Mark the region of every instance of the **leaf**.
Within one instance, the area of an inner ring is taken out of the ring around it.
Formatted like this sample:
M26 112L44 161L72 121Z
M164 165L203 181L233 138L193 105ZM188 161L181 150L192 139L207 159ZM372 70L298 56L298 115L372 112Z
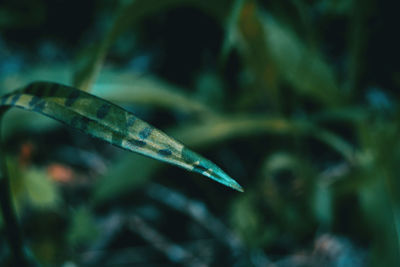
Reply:
M247 106L267 102L269 106L276 110L280 108L282 101L279 91L279 79L276 63L272 60L268 50L266 37L259 13L259 9L255 0L246 0L240 8L235 38L230 42L235 42L235 46L242 57L243 57L246 68L247 75L240 100L240 106ZM249 95L249 88L253 91Z
M225 140L229 140L234 138L261 135L268 133L284 135L289 134L297 134L301 136L311 136L326 144L343 156L348 161L353 162L357 153L356 149L339 136L334 133L320 127L312 123L305 120L293 120L277 117L272 117L244 114L239 116L221 117L215 120L201 124L186 125L185 127L175 129L169 133L193 147L211 145Z
M193 115L202 119L206 119L217 116L216 112L211 108L201 101L197 100L195 96L187 94L184 89L173 85L155 76L149 75L144 76L127 72L116 71L107 67L103 72L98 81L94 84L92 94L119 104L135 104L146 105L155 108L162 108L171 111L177 111L189 115ZM39 131L52 128L59 126L58 121L24 110L13 109L4 116L4 123L8 126L4 129L4 137L6 138L18 131ZM29 71L15 75L6 81L0 81L0 88L13 88L18 87L39 79L41 77L46 77L45 80L52 80L63 81L67 81L67 75L68 71L58 65L47 65L49 66L36 65ZM8 89L6 93L12 92Z
M148 124L120 107L112 103L74 88L51 82L35 82L23 88L0 98L0 104L3 108L3 112L9 107L16 107L37 112L55 119L96 138L103 140L121 148L134 152L196 172L239 191L243 191L240 185L231 178L216 165L187 148L164 133Z
M259 6L256 1L246 1L241 8L240 12L239 23L231 24L233 26L237 25L236 34L232 36L231 32L236 32L230 28L226 38L232 38L224 42L235 42L234 44L245 60L246 65L252 70L254 77L250 77L256 82L255 88L263 88L263 90L269 91L270 105L275 106L277 101L283 101L281 94L278 90L284 84L288 83L301 95L305 95L325 104L332 106L336 105L344 100L344 94L340 90L333 69L324 58L322 53L309 45L296 35L292 29L277 19L278 16L274 16L262 10ZM243 95L248 97L248 87ZM253 101L257 101L261 95L258 95Z
M59 196L60 196L56 186L49 178L45 171L32 169L25 173L24 181L24 185L29 203L38 208L51 208L56 206L60 201Z
M254 136L262 136L267 134L286 135L297 134L301 136L310 136L315 138L326 144L341 155L348 160L353 160L354 149L342 139L333 133L310 123L300 120L290 120L278 117L257 116L250 114L244 114L240 116L226 116L210 121L205 121L202 123L191 123L167 130L168 134L175 137L191 147L198 149L205 149L216 145L228 140L240 138L250 138ZM144 184L161 166L155 161L150 162L145 158L139 159L135 154L128 154L108 169L107 173L97 183L93 195L94 203L99 204L118 195L126 193L128 189ZM135 176L129 176L131 172L135 172Z
M94 216L91 211L91 210L85 207L79 207L72 215L72 219L68 231L67 237L68 241L71 245L76 246L80 244L86 244L94 239L98 236L99 230L96 224Z
M348 107L342 107L330 109L326 109L320 112L311 115L311 119L316 122L335 121L342 122L348 122L356 124L366 121L371 114L366 108L355 106Z
M231 51L234 46L234 44L236 41L238 33L237 25L239 21L240 16L245 0L235 0L231 10L231 12L228 17L226 23L226 27L224 39L221 52L221 58L222 62L226 62L227 57L228 55Z
M11 192L15 202L15 206L17 213L21 212L25 208L26 204L38 209L51 209L57 207L61 202L59 196L59 191L56 185L50 178L44 169L28 168L30 169L25 168L19 164L19 161L15 158L11 158L7 157L6 159L7 169L9 173L9 176L13 178L10 181Z
M188 94L185 89L174 85L160 78L153 75L144 75L130 71L122 71L109 67L104 69L101 76L93 86L91 93L112 102L131 104L138 104L149 105L152 107L158 107L190 114L210 116L215 113L212 109L201 101L197 100L195 96ZM16 88L40 79L49 80L54 80L64 84L68 85L68 75L70 75L67 68L56 64L44 65L33 65L31 70L11 76L4 80L0 80L0 93L9 93L13 90L5 90L8 88ZM32 121L37 120L38 115L34 114L35 119L31 118L32 113L25 113L26 121ZM17 114L11 119L15 121L16 117L25 115ZM9 128L9 123L6 127Z
M292 121L277 117L269 117L260 115L242 114L244 115L230 116L224 116L210 122L187 124L181 127L175 128L171 130L170 134L176 135L179 140L185 140L195 147L208 146L235 138L254 136L259 136L268 133L285 134L299 132L299 125Z
M310 48L289 29L285 27L280 23L271 15L264 15L261 18L266 38L268 52L271 60L275 63L284 79L290 83L299 93L307 95L319 100L327 104L335 104L344 99L340 93L334 73L331 67L323 58L320 52Z
M101 97L113 102L124 103L130 103L150 105L153 107L159 107L166 108L170 110L178 110L185 113L192 114L206 115L209 116L214 115L213 111L203 103L188 95L181 89L153 76L146 76L132 75L132 73L116 73L108 70L97 83L93 87L93 94Z

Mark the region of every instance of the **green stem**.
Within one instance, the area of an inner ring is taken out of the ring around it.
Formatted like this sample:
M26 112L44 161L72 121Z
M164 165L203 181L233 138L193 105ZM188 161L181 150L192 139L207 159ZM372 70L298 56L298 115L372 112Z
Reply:
M1 140L1 133L0 136L0 163L1 167L0 171L0 204L2 213L6 236L13 256L13 264L16 266L28 266L28 261L24 252L23 247L23 241L21 232L15 211L10 191L10 184L7 170L5 154ZM0 119L0 134L1 132L1 117Z

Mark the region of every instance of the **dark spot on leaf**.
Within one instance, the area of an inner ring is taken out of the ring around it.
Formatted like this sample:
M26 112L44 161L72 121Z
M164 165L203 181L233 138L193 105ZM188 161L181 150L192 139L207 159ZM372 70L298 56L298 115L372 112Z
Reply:
M96 115L98 119L102 119L107 115L109 111L111 106L108 104L104 104L97 110L97 114Z
M201 165L195 165L193 171L197 172L202 174L208 172L208 169Z
M46 103L46 101L42 100L39 102L34 106L33 110L37 112L41 112L44 108Z
M65 106L69 107L73 105L75 101L79 98L80 94L79 90L75 90L71 92L67 98L65 102Z
M39 97L35 95L36 96L33 96L31 100L28 104L29 104L29 106L33 107L35 105L40 101L40 98Z
M149 137L153 129L152 127L147 127L143 129L143 130L139 132L139 136L141 139L145 139Z
M21 96L21 95L22 94L18 93L14 95L11 100L11 105L15 105L15 104L19 99Z
M143 141L134 139L129 139L128 142L135 146L142 147L144 147L147 143Z
M158 154L162 156L165 156L166 157L171 155L172 153L170 149L162 149L158 151Z
M40 112L44 109L45 103L45 101L39 97L35 95L34 95L31 100L28 104L34 111Z
M127 122L127 127L129 127L133 126L136 120L136 117L135 117L131 115L127 120L126 124Z

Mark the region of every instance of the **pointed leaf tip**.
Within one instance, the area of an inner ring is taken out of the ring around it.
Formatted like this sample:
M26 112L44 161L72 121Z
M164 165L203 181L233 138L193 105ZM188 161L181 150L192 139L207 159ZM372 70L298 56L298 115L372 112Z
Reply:
M216 165L214 169L210 169L206 171L200 172L196 170L195 171L200 173L222 184L240 192L244 192L243 188L233 179L221 170L220 170Z
M233 187L234 189L238 191L243 193L244 191L244 190L238 183L236 187Z
M243 188L233 179L219 168L216 165L215 168L216 172L214 173L211 172L210 178L219 182L227 186L240 192L244 192Z
M243 188L241 187L239 183L238 183L233 179L226 174L225 173L221 173L223 174L222 182L221 182L221 178L217 178L217 182L218 181L229 187L240 192L244 192Z

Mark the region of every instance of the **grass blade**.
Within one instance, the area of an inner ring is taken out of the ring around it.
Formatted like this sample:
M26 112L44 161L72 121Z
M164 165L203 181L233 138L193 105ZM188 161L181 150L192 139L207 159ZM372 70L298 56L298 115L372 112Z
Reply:
M186 114L199 115L206 117L216 116L215 111L191 95L187 94L184 90L166 82L154 76L148 75L142 76L130 73L119 73L119 74L109 71L104 73L97 83L94 84L92 92L96 95L106 99L115 103L131 103L143 105L148 105L152 107L178 111Z
M159 130L155 128L118 106L107 101L69 86L48 82L35 82L23 88L0 98L0 108L15 107L37 112L57 120L94 137L103 140L121 148L134 152L196 172L239 191L243 191L239 184L237 183L218 167L211 162L197 154Z
M265 136L266 140L270 139L271 135L309 137L314 138L325 144L344 158L348 162L354 162L357 150L339 136L311 122L303 120L292 120L280 117L269 117L265 115L245 114L238 115L226 116L222 115L217 119L202 121L204 122L189 123L166 130L167 134L175 137L196 150L215 149L222 143L227 141L236 139L249 140L256 136ZM106 174L96 183L96 187L93 191L93 201L95 205L100 205L115 197L131 192L132 188L138 188L148 181L161 167L159 163L154 161L150 162L145 158L140 158L134 154L128 154L119 160L108 169ZM135 171L135 177L128 177L126 176Z

